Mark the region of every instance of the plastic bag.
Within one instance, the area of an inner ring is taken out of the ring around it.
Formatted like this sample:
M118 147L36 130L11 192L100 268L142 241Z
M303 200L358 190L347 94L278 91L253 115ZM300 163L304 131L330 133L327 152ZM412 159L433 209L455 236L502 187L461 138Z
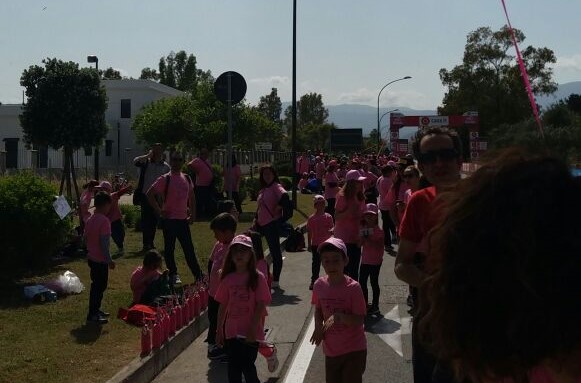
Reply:
M57 279L43 285L55 291L61 295L78 294L84 290L84 286L77 275L71 271L67 271L62 275L60 275Z

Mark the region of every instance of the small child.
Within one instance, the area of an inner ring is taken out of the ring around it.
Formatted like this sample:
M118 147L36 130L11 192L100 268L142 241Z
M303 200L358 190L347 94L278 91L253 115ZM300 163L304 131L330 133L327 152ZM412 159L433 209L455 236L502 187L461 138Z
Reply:
M110 195L104 192L98 192L94 197L94 202L95 210L86 223L84 234L88 252L88 264L90 268L91 284L89 300L89 311L87 317L87 323L104 324L108 323L108 313L101 311L101 305L104 293L107 287L109 269L115 269L115 263L112 259L110 253L109 248L111 233L111 226L107 215L110 209L112 201Z
M380 289L378 281L384 253L384 232L378 225L378 209L377 205L371 203L366 205L366 210L363 215L363 219L361 231L362 243L362 254L360 270L360 279L359 279L367 306L369 315L376 315L380 313L378 304L379 304ZM367 283L368 278L370 278L373 295L371 306L369 305Z
M304 194L308 194L309 193L306 189L306 188L308 181L308 175L305 171L305 173L303 173L300 180L298 184L298 188L300 192Z
M210 257L211 267L209 271L209 285L208 312L209 326L207 339L208 345L207 357L212 360L225 360L226 354L223 348L216 345L216 336L218 321L218 315L219 303L214 299L220 283L220 272L223 267L225 257L231 242L235 236L237 225L236 219L230 213L220 213L210 222L210 228L214 233L216 241Z
M344 269L348 262L346 246L343 241L337 238L332 237L319 245L318 250L321 256L322 265L327 275L320 278L314 283L312 298L312 302L315 306L315 328L310 340L312 344L319 345L323 342L323 350L325 358L326 383L361 383L363 374L366 366L367 344L364 329L364 320L366 313L365 302L360 285L350 277L343 273Z
M131 190L131 186L127 186L120 189L119 191L113 192L113 186L107 181L103 181L99 184L99 188L111 195L112 202L110 210L107 216L111 224L111 236L118 248L118 255L122 255L124 252L124 242L125 234L124 225L122 219L122 214L119 205L119 200L121 196L130 192Z
M80 197L80 203L79 207L80 215L83 225L85 225L87 221L91 216L90 210L90 205L93 198L95 192L95 188L99 185L99 182L95 180L91 180L82 186L83 190Z
M256 270L256 259L254 254L252 241L248 236L238 235L232 241L224 262L221 277L221 281L215 296L216 301L220 303L218 318L217 343L221 345L225 345L228 356L228 377L230 382L240 382L243 374L246 383L259 383L255 364L259 347L259 342L264 340L264 329L262 320L267 305L272 301L265 276Z
M319 277L321 263L320 256L317 250L318 246L326 240L332 235L332 230L334 225L333 218L330 214L326 213L325 212L326 199L321 195L316 195L313 200L315 211L308 219L307 223L308 243L308 247L311 251L312 255L312 271L311 280L309 286L309 290L313 290L313 284Z
M162 275L167 275L167 270L164 272L161 271L162 265L162 258L159 252L154 249L150 249L144 256L143 261L143 265L138 267L133 271L130 282L130 286L133 294L133 304L142 304L149 305L153 304L155 299L161 294L163 288L160 284Z

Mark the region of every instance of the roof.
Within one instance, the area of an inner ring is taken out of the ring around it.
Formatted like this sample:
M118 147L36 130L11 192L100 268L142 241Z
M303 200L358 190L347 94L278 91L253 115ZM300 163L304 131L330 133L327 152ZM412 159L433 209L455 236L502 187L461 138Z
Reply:
M173 96L177 96L184 95L184 92L162 84L156 82L151 80L133 79L124 79L118 80L108 79L104 79L103 84L107 90L112 89L118 90L129 89L150 89L162 93Z

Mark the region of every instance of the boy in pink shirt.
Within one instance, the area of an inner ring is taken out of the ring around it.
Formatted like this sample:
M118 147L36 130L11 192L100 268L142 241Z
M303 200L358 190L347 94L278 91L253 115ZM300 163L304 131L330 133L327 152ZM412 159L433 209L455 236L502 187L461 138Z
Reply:
M121 196L130 192L132 188L130 185L122 188L118 192L113 192L113 188L110 182L106 181L102 181L99 185L99 188L111 195L112 202L110 210L107 216L111 224L111 236L118 248L118 254L122 255L124 251L124 243L125 233L121 211L119 207L119 201Z
M234 217L228 213L221 213L212 220L210 224L210 228L214 233L216 241L210 257L211 267L209 277L209 287L208 314L209 326L207 339L208 347L207 357L212 360L225 359L226 355L223 348L216 345L216 337L218 316L219 304L215 299L216 294L220 281L220 273L223 266L225 256L234 237L237 227L237 223Z
M378 280L384 253L384 248L383 244L384 238L384 232L378 225L378 207L374 204L367 204L364 214L364 220L361 231L362 243L362 253L360 271L360 282L366 303L369 304L368 295L367 282L370 278L373 295L371 306L367 305L369 315L376 315L380 313L378 304L379 302L380 289Z
M162 264L162 258L158 251L154 249L150 249L144 256L142 266L139 266L133 271L130 282L130 286L133 294L133 304L139 304L152 305L156 296L153 285L158 282L163 274L161 270Z
M103 295L108 283L108 275L109 269L115 269L115 264L111 257L109 250L109 246L111 234L111 228L109 220L107 216L111 206L111 199L110 195L104 192L98 192L94 198L95 211L93 215L87 220L84 233L86 243L88 252L88 263L90 268L91 284L89 300L89 311L87 317L87 323L104 324L108 323L107 318L109 314L101 311L101 306Z
M332 216L325 212L325 199L322 195L317 195L313 198L315 211L308 219L307 223L308 243L308 247L311 251L312 255L312 272L309 290L312 290L314 282L319 278L320 268L321 263L320 256L317 250L318 246L330 237L331 237L334 224Z
M350 277L343 274L344 269L348 262L347 249L343 241L337 238L332 237L320 244L318 250L321 255L322 265L327 275L318 279L313 286L312 302L315 306L315 329L310 339L311 343L317 345L323 344L323 351L325 355L325 374L327 383L361 383L366 366L367 347L364 329L364 318L366 314L366 305L360 285Z

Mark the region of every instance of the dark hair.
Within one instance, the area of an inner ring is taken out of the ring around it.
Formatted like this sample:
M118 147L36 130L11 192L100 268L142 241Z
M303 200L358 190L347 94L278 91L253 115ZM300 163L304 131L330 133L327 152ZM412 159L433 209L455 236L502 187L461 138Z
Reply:
M412 141L412 147L413 155L416 159L420 159L420 145L423 138L430 135L446 135L450 137L453 143L454 148L460 157L462 157L462 144L459 136L457 132L448 128L436 126L434 127L420 128L416 133Z
M387 165L382 167L381 172L383 176L386 176L390 174L394 171L393 167L389 165Z
M251 238L255 255L257 261L265 258L262 240L262 237L260 233L250 230L244 234Z
M266 184L265 180L264 182L263 174L265 170L270 169L272 172L274 176L274 183L280 183L278 176L278 174L272 165L268 164L261 166L259 170L259 180L260 188L262 189L267 187L271 185L270 184Z
M221 213L214 218L210 223L210 229L214 231L214 230L221 231L228 231L235 232L237 228L237 223L235 219L231 214L227 213Z
M95 194L94 199L94 206L97 208L104 206L107 204L111 204L112 200L110 194L104 191L100 191Z
M90 187L94 187L99 185L99 182L96 180L90 180L81 187L84 189L86 189Z
M161 266L162 262L162 258L160 254L157 250L153 249L149 250L148 250L144 256L143 261L143 267L148 269L157 268Z
M249 259L248 270L247 270L249 275L248 280L247 288L255 291L258 285L258 280L259 276L256 267L256 257L254 253L253 249L247 247L242 245L231 245L225 258L221 276L221 280L225 279L226 276L235 272L236 272L236 266L232 258L232 249L236 246L240 246L252 253Z
M342 255L343 260L348 261L349 259L347 254L337 247L331 244L327 243L321 246L319 250L319 254L322 256L323 253L329 251L335 251L341 253Z
M223 200L218 203L218 213L228 213L232 211L232 210L235 206L235 202L232 200Z
M573 179L566 165L556 158L532 156L522 151L512 150L503 153L481 167L470 177L462 181L454 192L442 195L447 208L446 217L435 228L430 239L430 255L432 275L427 279L419 309L425 314L420 321L420 335L431 347L436 357L453 362L458 374L478 382L485 379L496 380L507 377L517 382L526 382L528 371L548 359L566 365L571 356L581 352L581 298L581 220L581 188Z
M233 167L237 165L238 163L235 155L233 154L232 153L231 162L231 166Z

